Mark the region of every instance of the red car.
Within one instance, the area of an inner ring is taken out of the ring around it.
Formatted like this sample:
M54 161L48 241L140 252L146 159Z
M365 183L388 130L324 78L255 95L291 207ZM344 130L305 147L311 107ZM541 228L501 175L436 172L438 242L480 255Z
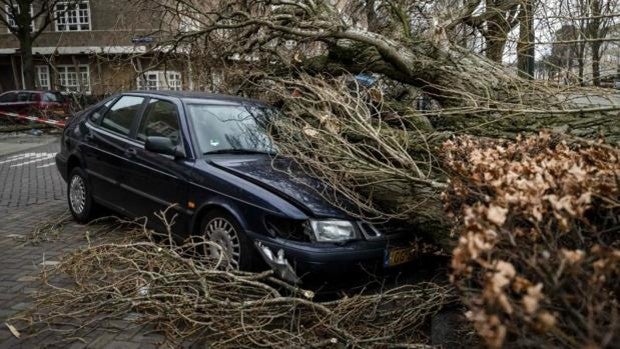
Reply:
M15 91L10 91L0 94L0 112L9 112L32 116L55 117L64 117L69 115L69 100L59 92L51 91L39 91L17 90Z

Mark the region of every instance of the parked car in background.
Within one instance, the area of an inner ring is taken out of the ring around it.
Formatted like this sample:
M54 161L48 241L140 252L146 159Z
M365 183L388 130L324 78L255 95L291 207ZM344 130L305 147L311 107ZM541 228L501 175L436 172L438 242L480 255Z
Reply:
M64 95L59 92L53 91L41 91L19 90L9 91L0 94L0 112L8 112L28 115L53 117L56 116L68 116L70 104L68 99Z
M328 202L320 193L323 184L298 172L294 179L289 172L297 171L290 160L279 156L266 131L269 121L280 116L278 110L253 100L188 92L128 92L111 97L72 118L63 132L60 151L56 158L57 167L68 186L67 195L70 211L77 221L86 222L92 218L97 206L101 205L130 217L148 217L150 225L156 229L165 228L153 214L172 206L177 217L171 230L181 238L191 235L203 235L222 246L222 251L214 247L208 252L216 257L223 257L230 268L252 270L266 263L289 281L298 282L304 273L341 274L359 267L389 268L412 260L410 241L415 237L409 226L393 224L372 224L353 217Z

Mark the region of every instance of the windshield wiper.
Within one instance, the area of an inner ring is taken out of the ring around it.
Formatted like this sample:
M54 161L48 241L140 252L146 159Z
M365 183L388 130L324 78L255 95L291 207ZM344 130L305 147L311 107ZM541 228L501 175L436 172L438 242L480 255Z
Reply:
M247 149L218 149L220 150L216 150L205 152L204 155L221 154L264 154L275 155L275 152Z

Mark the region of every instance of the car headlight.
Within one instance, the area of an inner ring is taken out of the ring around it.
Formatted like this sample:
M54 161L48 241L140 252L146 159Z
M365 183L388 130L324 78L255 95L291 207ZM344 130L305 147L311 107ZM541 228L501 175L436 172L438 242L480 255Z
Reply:
M310 220L310 226L316 241L331 242L352 240L358 237L357 229L352 222L343 220Z

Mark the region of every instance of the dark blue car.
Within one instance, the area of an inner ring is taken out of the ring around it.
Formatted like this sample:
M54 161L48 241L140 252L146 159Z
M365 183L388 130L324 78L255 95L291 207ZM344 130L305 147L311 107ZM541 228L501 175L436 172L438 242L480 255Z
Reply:
M128 92L111 97L72 118L63 133L60 152L56 158L57 167L68 184L67 194L70 210L77 221L88 222L99 204L129 217L146 217L154 229L163 229L161 222L153 215L173 205L177 216L172 231L183 239L191 235L203 235L222 246L210 252L225 259L230 268L254 270L267 264L286 279L297 283L303 274L316 272L338 274L360 266L389 267L409 261L411 257L409 242L413 234L406 227L392 224L372 224L355 219L326 201L319 193L322 183L298 174L291 161L277 155L266 129L273 117L280 117L277 110L259 102L234 97L185 92Z

